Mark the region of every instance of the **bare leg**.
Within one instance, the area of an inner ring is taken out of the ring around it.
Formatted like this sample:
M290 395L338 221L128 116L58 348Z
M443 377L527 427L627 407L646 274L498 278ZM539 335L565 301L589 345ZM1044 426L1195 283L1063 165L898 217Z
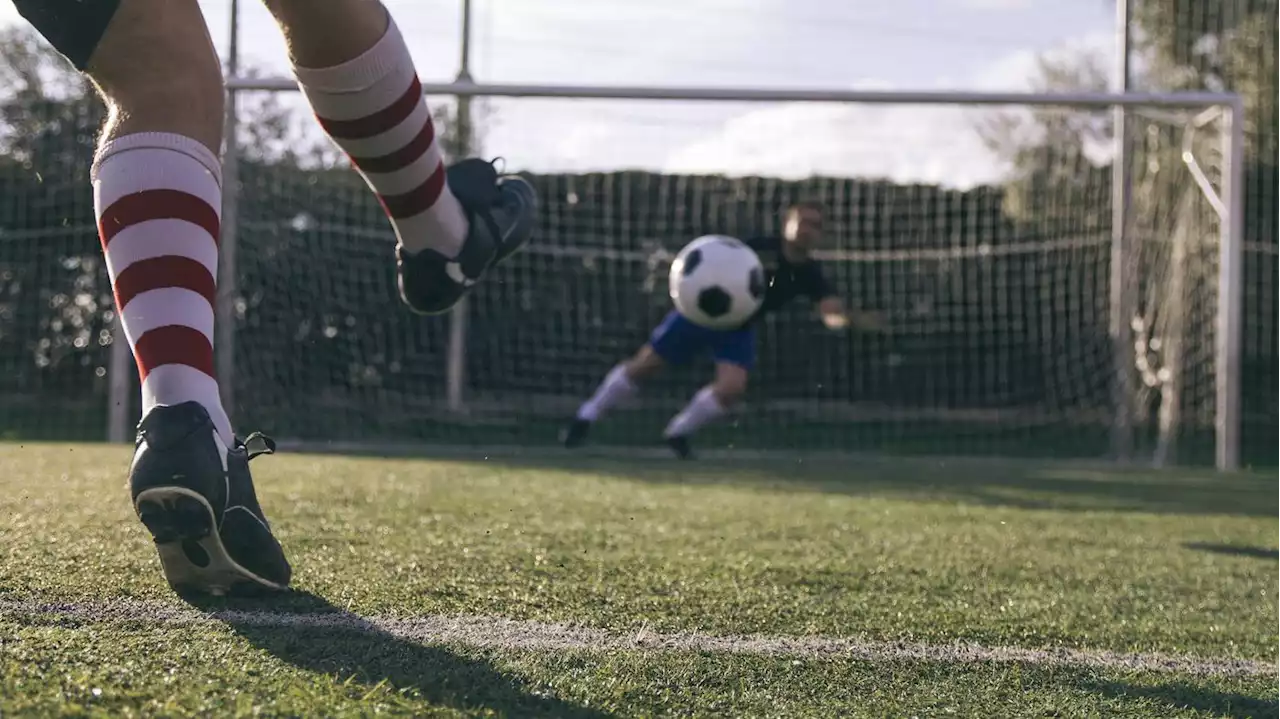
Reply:
M389 15L379 0L265 0L267 7L276 19L284 33L292 63L298 68L327 68L354 60L374 46L385 35L389 22Z
M286 37L294 72L323 129L345 151L384 206L401 245L414 253L434 246L449 258L458 254L470 228L463 207L447 187L443 153L408 50L384 7L376 0L266 0Z
M748 373L746 369L736 364L725 362L718 362L716 366L716 376L712 383L702 388L685 408L670 421L664 433L666 439L687 438L703 426L721 416L739 402L747 387Z
M653 349L650 345L646 344L632 357L614 366L596 389L590 398L580 406L574 418L561 432L560 441L567 448L575 448L585 443L592 424L610 410L636 394L642 381L657 374L666 366L666 362Z
M477 159L462 160L446 170L444 155L412 59L397 26L378 0L265 0L285 35L298 83L326 133L346 152L382 205L396 235L400 294L405 303L418 312L431 315L448 309L479 280L487 269L523 245L531 234L536 201L531 185L517 177L499 178L491 164Z
M214 154L221 151L224 97L221 73L215 50L196 0L123 0L91 59L86 73L102 95L109 109L109 116L101 139L105 143L128 134L152 132L172 133L192 138Z
M610 371L591 397L579 409L576 417L577 421L594 422L601 418L607 411L635 394L640 382L658 373L666 364L647 343L632 357L616 366Z
M131 495L136 512L153 537L167 581L176 588L221 593L247 588L283 589L291 579L291 570L262 513L248 468L249 450L235 440L214 379L212 347L221 207L220 151L223 103L220 67L196 0L19 0L18 9L75 65L86 72L108 104L108 115L91 173L100 234L118 310L141 377L143 414L130 470Z
M94 192L107 262L124 328L138 364L145 413L155 406L195 401L205 408L228 446L233 442L231 424L221 404L213 369L212 348L221 190L219 153L222 139L224 99L220 66L196 0L123 0L90 58L86 72L106 102L109 111L94 164Z

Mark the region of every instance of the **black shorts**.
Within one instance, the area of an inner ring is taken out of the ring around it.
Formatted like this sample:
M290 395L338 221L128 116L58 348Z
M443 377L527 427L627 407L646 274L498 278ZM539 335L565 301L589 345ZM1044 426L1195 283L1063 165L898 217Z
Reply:
M97 47L118 7L121 0L13 0L19 13L31 23L55 49L63 55L79 70L85 70L94 51Z

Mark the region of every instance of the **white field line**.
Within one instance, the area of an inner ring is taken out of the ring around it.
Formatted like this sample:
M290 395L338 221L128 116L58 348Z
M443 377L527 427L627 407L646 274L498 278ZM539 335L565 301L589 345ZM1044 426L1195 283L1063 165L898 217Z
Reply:
M867 640L852 637L747 635L719 636L694 632L661 634L644 628L627 634L571 624L516 620L490 616L427 616L412 618L366 618L345 612L299 613L231 610L207 612L155 602L111 601L79 604L0 601L0 617L61 619L93 623L157 623L179 625L223 623L232 625L290 629L300 631L346 631L383 635L424 644L451 645L491 649L550 651L580 650L593 651L690 652L785 657L800 659L840 658L867 661L928 661L954 663L1013 663L1175 673L1202 676L1276 676L1277 664L1253 660L1152 654L1130 654L1101 650L986 646L965 642L932 644L900 641Z

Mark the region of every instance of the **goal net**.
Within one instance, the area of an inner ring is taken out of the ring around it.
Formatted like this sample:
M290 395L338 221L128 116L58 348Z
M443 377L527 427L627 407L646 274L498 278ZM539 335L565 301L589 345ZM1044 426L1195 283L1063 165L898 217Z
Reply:
M835 287L850 305L881 311L890 320L887 332L827 331L805 301L771 317L759 328L758 365L746 406L699 439L702 446L762 450L826 450L1106 456L1118 410L1113 385L1117 364L1110 309L1112 227L1109 112L1037 107L898 106L491 98L475 108L482 153L504 157L506 170L527 173L543 200L536 240L473 293L464 320L406 315L395 303L388 228L376 203L352 173L243 162L239 200L239 296L234 373L238 417L291 437L360 442L430 441L483 444L546 444L615 363L635 351L670 308L665 278L672 254L697 234L778 234L785 204L804 197L827 207L827 238L820 255ZM1170 452L1180 437L1188 451L1211 451L1213 441L1216 292L1220 221L1204 191L1220 188L1221 136L1212 125L1188 135L1187 118L1133 114L1131 265L1125 270L1131 310L1123 319L1136 347L1125 360L1127 407L1140 451ZM665 374L599 424L593 438L598 444L654 445L666 420L711 376L707 360ZM1205 189L1180 156L1185 144L1194 153Z
M227 387L237 426L309 442L547 445L611 367L640 346L670 307L665 273L673 253L698 234L778 234L784 206L803 197L826 207L825 272L849 305L883 312L889 323L885 332L827 331L802 300L760 325L757 365L745 405L698 438L706 449L1107 457L1118 415L1131 429L1137 452L1183 462L1211 457L1214 438L1218 251L1222 227L1211 197L1221 191L1222 141L1217 122L1189 129L1193 113L1131 111L1129 242L1123 317L1112 312L1111 112L1051 107L488 98L476 101L479 152L530 178L542 201L535 240L479 286L459 314L427 318L410 315L396 299L390 228L372 194L309 124L297 96L241 91L239 159L226 188L233 193L234 285L224 286L221 380ZM9 155L0 179L0 364L1 430L19 436L98 435L107 419L111 337L110 289L99 257L85 178L91 133L67 134L52 125L44 152ZM666 373L600 423L592 439L602 446L654 446L666 421L711 376L709 360ZM440 125L448 136L453 101L438 97ZM1113 340L1117 320L1129 339L1126 351ZM1254 410L1274 424L1274 404Z
M88 89L71 82L68 87L46 88L46 94L0 86L0 194L0 440L104 440L106 433L109 358L114 316L111 291L98 244L89 177L94 138L105 114L100 104L88 96Z

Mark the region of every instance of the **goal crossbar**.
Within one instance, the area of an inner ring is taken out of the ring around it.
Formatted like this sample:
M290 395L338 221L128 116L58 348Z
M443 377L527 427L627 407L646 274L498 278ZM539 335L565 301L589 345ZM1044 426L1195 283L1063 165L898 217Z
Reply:
M798 102L819 103L1011 105L1022 104L1088 108L1130 107L1201 108L1216 106L1234 108L1242 105L1242 97L1235 93L1204 92L1149 93L1066 92L1058 93L1014 92L979 92L956 90L869 90L625 86L547 85L459 82L438 83L422 83L423 94L471 97L533 97L575 99L670 100L725 102ZM286 78L257 78L231 77L225 82L229 90L298 91L296 81Z
M1221 186L1213 204L1222 217L1219 253L1215 361L1215 465L1222 470L1234 470L1240 466L1241 403L1240 377L1243 336L1243 263L1244 241L1243 210L1244 139L1243 100L1239 94L1223 92L1118 93L1106 92L979 92L955 90L877 90L560 85L481 83L464 78L451 82L422 83L423 94L430 96L727 102L822 103L854 103L880 105L934 105L1066 107L1088 109L1144 108L1166 110L1207 110L1221 116L1223 169ZM226 78L226 86L232 94L241 91L296 92L299 87L291 78L253 78L234 76ZM1201 176L1194 177L1201 190L1213 195ZM1199 169L1194 161L1186 162L1194 174Z

